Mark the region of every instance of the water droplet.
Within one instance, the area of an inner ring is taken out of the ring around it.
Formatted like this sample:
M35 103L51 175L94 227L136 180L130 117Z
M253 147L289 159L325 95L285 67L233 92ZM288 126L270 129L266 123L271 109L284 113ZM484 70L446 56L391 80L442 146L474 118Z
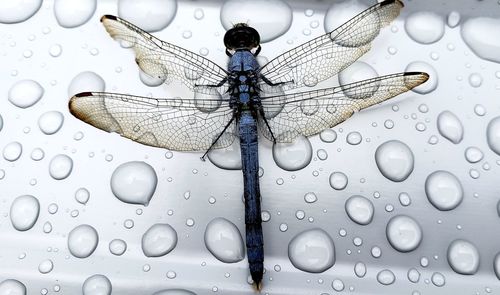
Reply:
M84 282L82 288L83 295L111 295L112 291L112 285L110 280L105 276L100 274L96 274L87 278Z
M483 79L481 75L477 73L472 73L469 77L469 83L472 87L477 88L481 86L483 81Z
M123 225L126 229L130 229L134 227L134 221L130 219L126 219L123 224Z
M88 201L90 197L90 192L85 188L79 188L75 193L75 200L79 203L85 205Z
M382 254L382 251L380 247L376 246L375 246L371 248L371 255L375 258L380 258Z
M304 201L307 203L313 203L317 201L317 197L315 193L311 192L309 192L304 195Z
M484 116L486 114L486 110L484 106L479 104L477 104L476 106L475 104L474 110L475 114L479 116Z
M425 184L425 190L427 197L431 203L433 205L438 209L444 211L451 210L455 208L462 202L463 196L463 189L460 180L456 176L451 173L446 171L439 170L430 174L427 178Z
M70 174L72 172L73 166L73 161L69 156L62 154L58 154L51 159L49 166L49 172L50 176L57 180L61 180L67 178Z
M344 70L339 73L338 77L340 85L346 85L363 80L374 78L378 77L378 74L373 67L366 63L360 61L356 61ZM361 99L365 98L378 90L379 85L374 85L371 90L365 89L362 91L357 90L347 87L343 88L344 92L348 97L353 98L357 98Z
M97 4L97 0L74 0L70 2L64 1L54 1L54 12L56 19L60 26L67 28L72 28L77 27L84 24L91 18L94 13L96 9Z
M8 95L8 100L14 105L20 108L27 108L32 106L38 102L42 97L44 93L44 88L37 82L33 80L26 80L17 81L9 90Z
M457 144L461 142L463 138L464 129L462 124L459 118L453 113L449 111L444 111L439 114L437 121L437 126L439 131L441 135L449 140L454 143Z
M346 212L351 220L361 225L367 225L372 221L374 213L374 207L372 202L368 199L362 196L356 195L346 200L345 204L345 208Z
M158 257L163 256L167 254L174 249L177 244L177 233L169 224L165 224L157 223L150 227L144 234L142 238L142 249L144 253L147 257Z
M334 279L336 280L333 280L331 285L334 290L338 292L339 292L343 291L345 287L343 281L339 279Z
M282 232L286 232L288 229L288 225L285 223L281 223L279 227L279 230Z
M39 272L43 274L46 274L52 271L54 266L52 261L49 259L48 259L41 262L38 267Z
M402 192L401 194L400 192L398 199L399 197L400 204L403 206L409 206L411 203L411 199L408 193L404 192Z
M204 236L205 244L208 250L219 260L226 263L234 263L243 260L245 253L243 241L241 234L235 224L224 218L215 218L207 225Z
M357 262L354 267L354 271L357 277L362 278L366 275L367 270L366 265L362 262Z
M393 272L387 269L384 269L377 274L377 281L381 284L386 285L390 285L394 283L396 278Z
M392 120L388 119L384 121L384 127L388 129L392 129L394 126L394 122Z
M205 47L201 47L199 51L200 55L205 56L207 56L209 54L209 50Z
M172 279L176 278L176 273L173 271L168 271L166 275L168 279Z
M398 51L396 47L390 46L389 45L388 50L387 48L389 54L393 55L397 54Z
M295 236L290 242L288 246L288 255L293 265L300 270L313 273L320 273L332 267L335 262L335 249L333 241L329 235L323 229L311 229L302 232Z
M163 290L156 292L153 294L151 295L196 295L196 294L190 291L182 289L166 289L168 290Z
M312 158L312 147L309 139L301 135L300 135L291 143L277 143L273 145L273 157L276 164L281 168L288 171L296 171L301 169L307 166L310 162Z
M452 11L448 14L447 21L447 25L452 28L456 27L459 23L461 18L460 13L456 11Z
M44 151L40 148L34 148L31 154L31 159L35 161L39 161L43 159L45 155Z
M113 254L117 256L121 256L126 251L127 247L127 245L125 241L120 239L113 239L109 244L109 251Z
M409 252L414 250L420 245L423 236L421 228L419 224L412 218L408 216L404 215L398 215L391 218L387 225L386 230L387 238L392 247L397 250L401 252Z
M240 23L244 23L256 29L259 33L263 43L273 40L287 32L291 25L293 16L292 9L285 1L279 0L272 1L260 0L249 1L239 0L228 0L223 3L220 14L221 22L224 28L228 30L232 28L234 24Z
M445 280L446 282L444 275L438 272L434 272L431 277L431 280L434 285L438 287L441 287L445 285Z
M192 37L192 32L189 30L187 30L183 32L182 35L184 39L188 39Z
M118 14L121 18L125 19L143 29L149 32L154 32L159 31L167 27L175 17L177 9L177 0L147 0L143 1L125 0L118 0Z
M497 254L494 259L494 270L497 277L498 278L500 279L500 253L497 253Z
M326 32L330 32L332 31L349 20L355 15L365 10L368 6L360 1L354 0L356 1L349 1L335 2L327 11L325 15L324 22L324 27Z
M497 38L491 38L494 34L500 30L500 20L496 18L483 17L469 18L461 25L461 34L464 41L476 55L483 59L495 62L500 63L500 40Z
M271 218L271 216L269 212L264 210L264 211L261 212L261 217L263 222L268 222Z
M24 1L14 4L8 1L4 2L0 2L0 23L9 24L24 22L35 14L40 8L42 4L42 0L22 0Z
M323 161L327 159L328 157L328 155L327 151L323 149L319 149L316 154L317 154L318 159L319 159Z
M51 214L53 214L57 213L58 209L58 205L54 203L51 203L48 207L48 212Z
M124 203L148 205L156 189L158 179L155 170L148 163L137 161L130 161L132 162L127 162L118 166L112 174L110 183L113 194Z
M49 233L51 232L53 228L51 223L49 222L45 222L43 226L43 232L45 233Z
M80 73L73 78L70 83L68 87L68 96L72 96L78 93L85 92L93 91L98 92L103 92L105 89L105 83L102 77L95 73L90 71L86 71Z
M487 141L490 148L493 151L497 154L500 155L500 116L493 118L489 123L487 127Z
M62 53L62 46L59 44L53 44L49 49L49 54L53 57L59 57ZM56 3L60 3L60 0L59 2Z
M422 257L420 261L420 265L423 267L427 267L429 265L429 261L427 257Z
M233 170L238 170L242 169L241 156L241 152L239 142L239 138L234 137L234 141L229 147L218 149L213 149L208 153L208 157L211 162L216 166L222 169Z
M296 218L299 220L303 220L305 217L305 212L301 210L297 210L295 214Z
M351 144L352 145L357 145L361 143L362 139L362 137L360 133L355 131L348 133L348 134L346 138L347 143Z
M420 279L421 274L420 273L417 269L413 268L412 268L408 270L407 275L409 281L413 283L418 283Z
M429 79L424 83L412 89L415 93L425 94L429 93L433 91L437 88L438 84L438 76L436 71L433 66L425 62L421 61L416 61L411 63L406 67L405 72L423 72L428 73Z
M414 167L414 156L410 148L404 143L397 140L390 140L380 145L375 152L375 160L378 168L383 175L388 179L396 182L400 182L406 180L412 172Z
M325 129L319 135L321 140L326 143L330 143L334 142L337 138L337 134L334 130L330 129Z
M74 228L68 235L68 249L72 255L78 258L86 258L90 256L95 250L98 244L99 239L97 231L91 226L86 224L82 224Z
M203 9L199 8L198 8L194 10L194 14L193 15L196 20L200 20L204 18L204 13Z
M58 111L48 111L41 115L38 120L38 125L41 131L45 134L50 135L55 133L59 131L62 126L64 121L64 117L62 113Z
M40 210L40 204L37 198L33 196L29 195L24 195L16 198L12 203L10 210L10 218L13 226L16 230L20 231L24 231L28 230L32 228L36 222L38 218Z
M348 182L348 176L341 172L334 172L330 175L329 180L329 182L331 187L336 190L342 190L347 186Z
M422 44L429 44L434 43L438 41L443 37L445 29L445 23L443 17L436 13L428 11L421 11L419 12L415 12L411 14L406 18L405 25L405 29L410 38L414 39L413 40Z
M5 279L7 280L3 280L0 284L0 294L3 295L26 295L27 293L26 287L24 284L17 280L13 279Z
M4 147L3 151L3 155L4 159L11 162L15 161L19 159L22 153L22 145L18 142L14 141L9 143Z
M448 262L453 270L459 274L468 275L473 275L478 271L480 259L479 253L475 245L474 245L468 241L460 239L455 240L449 245L447 253Z
M482 160L484 155L480 149L476 147L468 147L465 151L465 159L471 163L476 163Z

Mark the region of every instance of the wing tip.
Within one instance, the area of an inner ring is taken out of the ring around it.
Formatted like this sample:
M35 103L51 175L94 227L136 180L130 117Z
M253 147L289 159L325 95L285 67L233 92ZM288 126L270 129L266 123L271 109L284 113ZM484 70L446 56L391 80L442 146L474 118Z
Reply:
M420 76L425 80L423 81L427 81L429 78L429 74L425 72L406 72L405 71L404 76Z
M107 15L103 15L100 20L102 23L105 20L114 20L116 21L118 19L117 16L111 15L105 14Z
M388 5L390 4L397 3L403 7L404 7L404 3L400 0L386 0L384 1L379 3L381 7L382 6Z
M82 93L78 93L73 96L75 97L82 97L93 96L93 93L91 92L80 92Z
M75 94L73 97L72 96L68 103L68 107L72 115L78 118L84 118L85 116L79 111L77 106L76 104L78 99L84 97L88 97L93 96L93 93L91 92L83 92Z

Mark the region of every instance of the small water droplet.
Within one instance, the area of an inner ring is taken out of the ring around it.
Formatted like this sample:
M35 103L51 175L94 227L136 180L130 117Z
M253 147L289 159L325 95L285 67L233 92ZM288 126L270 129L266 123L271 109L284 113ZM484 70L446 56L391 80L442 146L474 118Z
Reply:
M47 135L51 135L59 131L62 126L64 121L64 117L62 113L58 111L49 111L44 113L39 117L38 121L38 125L40 129L43 133Z
M16 141L8 143L4 148L3 151L3 155L4 159L8 161L13 162L19 159L22 153L22 145L18 142Z
M448 262L454 271L460 274L467 275L471 275L475 274L478 270L479 266L480 258L478 250L475 245L474 245L468 241L460 239L455 240L449 245L447 253Z
M429 44L434 43L438 41L443 37L445 29L445 23L443 17L436 13L428 11L421 11L419 12L415 12L411 14L406 18L405 23L405 29L410 38L414 39L413 40L422 44Z
M68 248L71 254L76 257L81 258L85 258L90 256L95 250L98 244L99 239L97 231L91 226L86 224L82 224L74 228L68 235Z
M387 225L386 230L387 239L393 248L401 252L409 252L415 250L420 244L422 240L423 235L422 230L420 226L417 221L410 217L405 215L399 215L390 219Z
M360 133L355 131L348 133L348 134L346 138L347 143L351 144L352 145L357 145L362 142L362 137Z
M300 270L313 273L320 273L332 267L335 262L335 249L333 241L329 235L323 229L311 229L302 232L295 236L290 242L288 246L288 255L293 265Z
M336 190L342 190L347 186L348 182L348 176L341 172L334 172L330 175L329 180L329 182L331 187Z
M396 279L394 273L391 271L387 269L384 269L377 274L377 280L380 284L385 285L390 285L394 283Z
M414 167L414 155L410 148L403 142L395 140L390 140L380 145L375 152L375 160L378 168L383 175L388 179L396 182L400 182L406 180L412 172Z
M463 138L464 134L464 129L462 123L456 115L449 111L444 111L439 114L437 121L437 126L439 131L441 135L451 141L452 143L457 144L461 142Z
M54 266L52 261L49 259L48 259L41 262L38 267L39 272L43 274L46 274L52 271Z
M156 189L158 179L155 170L148 163L137 161L130 161L132 162L127 162L118 166L112 174L110 183L113 194L124 203L148 205Z
M241 234L235 224L228 220L223 218L215 218L207 225L204 236L205 245L210 252L219 260L226 263L233 263L241 261L245 256L245 252L243 240Z
M428 200L438 209L444 211L451 210L455 208L462 202L463 198L463 189L460 180L456 176L451 173L446 171L439 170L430 174L427 178L425 184L425 190Z
M83 295L111 295L112 291L112 285L110 280L105 276L101 274L97 274L87 278L84 282L82 288Z
M49 173L51 177L57 180L62 180L68 177L72 171L73 167L73 161L69 156L62 154L58 154L51 159L49 166Z
M346 200L345 205L345 209L347 214L351 220L361 225L367 225L372 221L374 213L374 207L372 202L368 199L362 196L357 195L353 196Z
M481 86L483 81L483 80L482 76L478 73L472 73L469 77L469 83L472 87L477 88Z
M174 249L177 244L177 233L170 225L157 223L150 227L144 234L142 238L142 249L144 253L147 257L158 257L163 256L167 254Z
M24 195L16 198L12 203L10 209L10 219L13 226L16 230L20 231L24 231L28 230L32 228L36 222L39 216L40 210L40 204L37 198L33 196L29 195Z

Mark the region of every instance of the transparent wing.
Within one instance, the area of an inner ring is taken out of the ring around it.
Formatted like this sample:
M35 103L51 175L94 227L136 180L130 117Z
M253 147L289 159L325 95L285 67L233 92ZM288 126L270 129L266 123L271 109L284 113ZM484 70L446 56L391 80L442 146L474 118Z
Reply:
M269 129L262 118L259 118L259 130L267 139L272 140L271 130L277 142L292 142L298 135L311 136L318 133L327 128L331 128L349 118L353 113L391 98L409 90L425 82L429 78L426 73L411 73L394 74L375 78L336 87L291 94L261 97L262 104Z
M171 82L174 78L182 82L191 89L195 90L196 85L222 85L226 80L228 73L216 64L209 60L197 54L159 39L146 32L134 25L118 17L110 15L106 15L101 18L101 21L112 38L121 42L122 46L132 48L135 52L136 58L136 62L143 72L151 76L163 80L167 83ZM224 93L226 89L219 89L219 93Z
M92 92L85 92L73 96L69 103L70 112L76 117L91 125L108 132L114 132L140 143L151 146L165 148L178 151L202 151L207 150L228 124L231 123L224 136L220 138L214 148L222 148L231 145L234 139L235 130L232 109L228 108L228 101L208 99L182 99L178 98L160 99L112 93Z
M400 0L386 0L367 9L331 32L321 36L288 51L272 60L261 68L260 73L272 83L284 83L283 90L293 89L304 86L314 86L319 82L334 76L351 64L370 49L372 40L379 34L380 30L398 16L403 4Z

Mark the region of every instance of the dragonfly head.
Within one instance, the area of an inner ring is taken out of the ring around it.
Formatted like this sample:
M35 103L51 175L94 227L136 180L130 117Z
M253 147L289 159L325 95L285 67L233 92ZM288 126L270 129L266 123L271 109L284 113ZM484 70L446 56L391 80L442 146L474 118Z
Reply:
M237 23L234 27L227 31L224 37L224 44L228 50L232 50L245 49L250 50L259 46L260 42L260 36L258 32L253 28L244 23Z

